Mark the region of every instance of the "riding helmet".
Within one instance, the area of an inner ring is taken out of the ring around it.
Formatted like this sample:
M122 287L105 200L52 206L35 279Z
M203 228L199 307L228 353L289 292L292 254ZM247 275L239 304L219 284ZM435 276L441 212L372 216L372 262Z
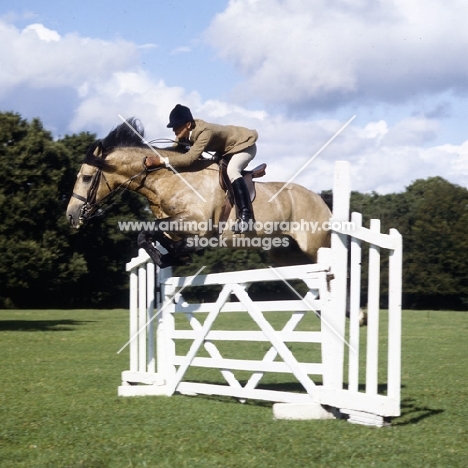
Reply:
M189 108L183 105L177 104L170 114L169 118L169 122L167 125L168 128L176 128L194 120L191 112Z

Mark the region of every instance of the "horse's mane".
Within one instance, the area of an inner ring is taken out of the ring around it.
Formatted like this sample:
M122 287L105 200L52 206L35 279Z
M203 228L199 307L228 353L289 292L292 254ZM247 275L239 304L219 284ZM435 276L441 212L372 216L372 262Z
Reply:
M116 148L127 147L143 147L148 144L144 141L145 133L144 127L138 119L132 117L127 120L112 130L102 141L103 150L106 155Z
M100 168L104 168L109 165L106 160L106 157L116 149L124 147L146 147L147 145L144 139L144 127L138 119L132 117L113 129L104 139L94 142L89 148L84 159L83 163ZM101 154L97 157L94 153L99 146L101 150Z

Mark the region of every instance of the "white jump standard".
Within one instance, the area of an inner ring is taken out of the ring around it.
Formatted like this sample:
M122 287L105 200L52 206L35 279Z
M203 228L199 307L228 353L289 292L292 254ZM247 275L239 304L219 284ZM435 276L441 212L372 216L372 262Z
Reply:
M344 417L354 423L381 426L400 413L402 254L402 239L397 230L391 229L388 234L380 233L380 220L371 220L370 228L362 227L362 214L351 213L354 230L340 230L338 222L349 222L350 187L348 162L337 162L335 172L331 248L320 249L317 264L232 272L186 277L173 277L169 269L159 270L155 276L155 267L144 250L126 266L130 276L130 370L122 372L122 384L117 391L120 396L171 395L177 393L233 396L242 400L251 399L272 401L274 417L288 419L310 419ZM248 290L252 283L301 279L309 289L304 298L278 301L257 301L249 297ZM222 341L267 342L269 349L261 360L223 358L219 348ZM383 250L389 257L388 312L388 335L383 344L378 337L382 319L380 311L380 257ZM259 388L259 384L266 373L290 373L304 391L299 393ZM363 352L364 337L360 336L361 265L364 247L369 249L366 344ZM247 313L257 329L249 331L213 329L220 314ZM183 295L185 287L200 288L217 284L221 290L215 302L195 304L185 302ZM214 384L188 381L185 374L191 366L218 369L227 384ZM314 362L300 362L287 345L291 343L315 344L320 350L321 359L310 359ZM295 329L306 315L320 312L319 331L299 331ZM287 321L281 330L275 330L268 318L277 313L286 314ZM190 350L184 355L176 355L176 340L191 340ZM176 329L176 314L185 315L192 329ZM243 386L235 375L235 371L248 371L252 375ZM198 355L202 347L206 351L203 358ZM231 295L236 296L239 302L230 302ZM379 363L384 362L385 368L379 372ZM359 372L364 361L366 372ZM345 318L349 308L349 323Z

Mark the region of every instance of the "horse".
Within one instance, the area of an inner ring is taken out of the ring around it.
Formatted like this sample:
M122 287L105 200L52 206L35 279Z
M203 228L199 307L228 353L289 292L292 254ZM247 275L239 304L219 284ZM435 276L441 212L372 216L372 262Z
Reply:
M189 167L180 168L162 167L150 171L145 164L146 157L156 154L164 158L178 151L177 146L162 148L153 146L145 140L143 127L137 119L131 118L114 128L104 139L95 141L89 148L79 171L66 212L67 219L72 227L78 229L91 219L107 210L115 196L123 190L131 190L145 197L155 218L152 230L139 233L138 245L146 250L154 263L163 268L168 266L189 264L191 260L191 254L208 246L237 247L246 248L261 247L267 250L272 263L283 266L312 263L316 262L318 248L330 246L330 231L322 228L331 216L330 208L319 195L297 184L285 184L281 182L254 182L256 191L253 208L255 218L254 231L240 235L227 228L220 234L220 219L226 195L219 182L219 166L216 161L205 159L197 161ZM235 211L233 208L225 225L233 226L235 222ZM164 255L157 247L157 242L167 250Z

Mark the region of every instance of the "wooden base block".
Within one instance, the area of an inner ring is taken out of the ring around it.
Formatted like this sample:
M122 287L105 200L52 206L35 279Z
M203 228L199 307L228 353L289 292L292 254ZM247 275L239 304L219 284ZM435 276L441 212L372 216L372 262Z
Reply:
M273 405L273 414L275 419L300 420L323 419L335 419L336 417L334 413L330 410L325 408L321 404L312 402L303 404L299 403L277 403Z

